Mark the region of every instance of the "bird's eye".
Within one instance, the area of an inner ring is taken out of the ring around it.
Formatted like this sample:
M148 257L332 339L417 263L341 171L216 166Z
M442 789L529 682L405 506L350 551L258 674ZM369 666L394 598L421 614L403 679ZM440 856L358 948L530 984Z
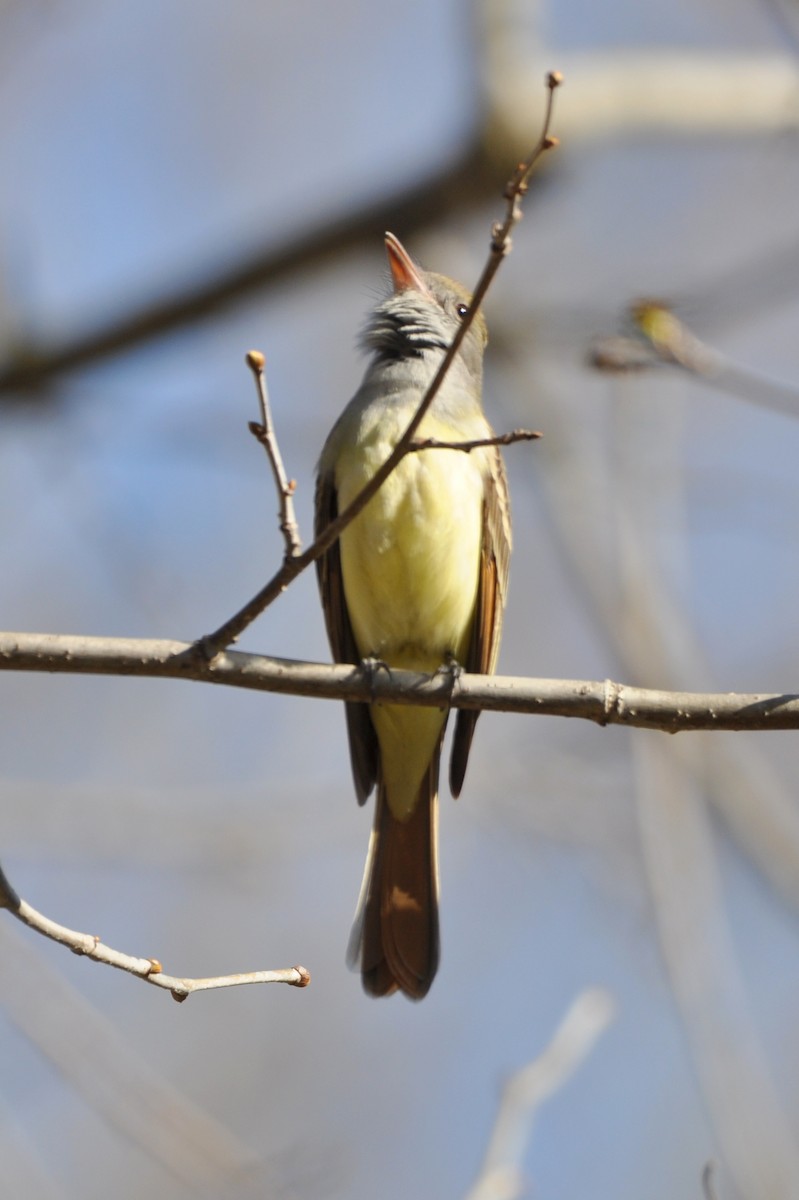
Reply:
M463 319L469 310L469 306L465 303L461 303L456 306L456 312L459 318Z

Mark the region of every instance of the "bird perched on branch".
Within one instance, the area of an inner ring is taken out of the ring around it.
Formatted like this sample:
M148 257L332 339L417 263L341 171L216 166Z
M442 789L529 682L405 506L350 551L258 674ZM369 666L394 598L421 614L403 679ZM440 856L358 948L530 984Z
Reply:
M491 673L497 658L506 592L511 536L506 474L498 447L481 446L470 451L439 447L410 451L316 565L327 629L335 661L353 663L372 660L385 667L432 673L444 667ZM365 991L378 997L399 989L416 1000L428 993L439 961L437 814L440 757L448 713L434 708L378 703L345 706L356 795L361 804L377 785L374 821L349 957L359 963ZM361 341L371 357L361 386L331 431L320 456L316 494L316 535L349 504L389 456L412 419L470 305L471 295L454 280L419 269L394 234L385 238L394 291L371 313ZM482 411L482 366L488 331L478 311L417 432L418 438L450 443L489 439L493 433ZM450 788L456 798L461 791L478 711L458 711L450 761Z

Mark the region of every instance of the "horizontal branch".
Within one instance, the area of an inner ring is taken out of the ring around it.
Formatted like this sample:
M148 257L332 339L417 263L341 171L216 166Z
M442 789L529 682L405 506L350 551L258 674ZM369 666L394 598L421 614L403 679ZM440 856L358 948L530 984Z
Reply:
M462 674L454 679L448 668L431 676L392 669L365 670L359 666L318 664L231 651L222 652L211 663L198 658L191 643L164 640L112 638L28 633L0 633L0 670L73 674L90 674L185 679L275 693L360 702L381 701L431 707L448 707L580 718L600 724L656 729L672 733L691 730L799 729L799 693L690 693L633 687L612 681L582 681Z
M490 447L508 446L523 441L537 440L543 436L541 432L523 429L519 429L495 436L468 440L443 441L434 437L412 440L409 449L414 452L432 449L448 449L468 453L475 449Z

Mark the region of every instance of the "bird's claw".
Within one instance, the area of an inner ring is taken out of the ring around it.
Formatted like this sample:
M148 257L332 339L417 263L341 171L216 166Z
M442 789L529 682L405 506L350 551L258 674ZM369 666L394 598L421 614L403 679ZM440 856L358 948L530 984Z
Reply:
M462 664L457 660L452 652L448 652L444 661L436 670L435 675L441 675L448 679L449 683L449 690L450 698L453 694L457 684L464 671Z
M363 657L360 663L360 668L368 677L372 701L374 702L376 698L375 693L375 679L380 671L385 671L390 681L391 677L391 670L388 664L383 660L373 656Z

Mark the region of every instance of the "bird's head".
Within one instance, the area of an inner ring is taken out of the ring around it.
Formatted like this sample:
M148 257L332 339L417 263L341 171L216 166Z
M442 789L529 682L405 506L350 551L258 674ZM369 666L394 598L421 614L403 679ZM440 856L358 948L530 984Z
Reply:
M441 274L424 271L416 264L395 235L386 233L385 241L393 287L392 293L378 305L368 321L363 338L365 347L384 359L420 358L430 351L446 351L471 305L472 295L459 283ZM461 346L458 356L469 373L478 383L482 377L482 361L487 339L487 328L482 312L478 311Z

